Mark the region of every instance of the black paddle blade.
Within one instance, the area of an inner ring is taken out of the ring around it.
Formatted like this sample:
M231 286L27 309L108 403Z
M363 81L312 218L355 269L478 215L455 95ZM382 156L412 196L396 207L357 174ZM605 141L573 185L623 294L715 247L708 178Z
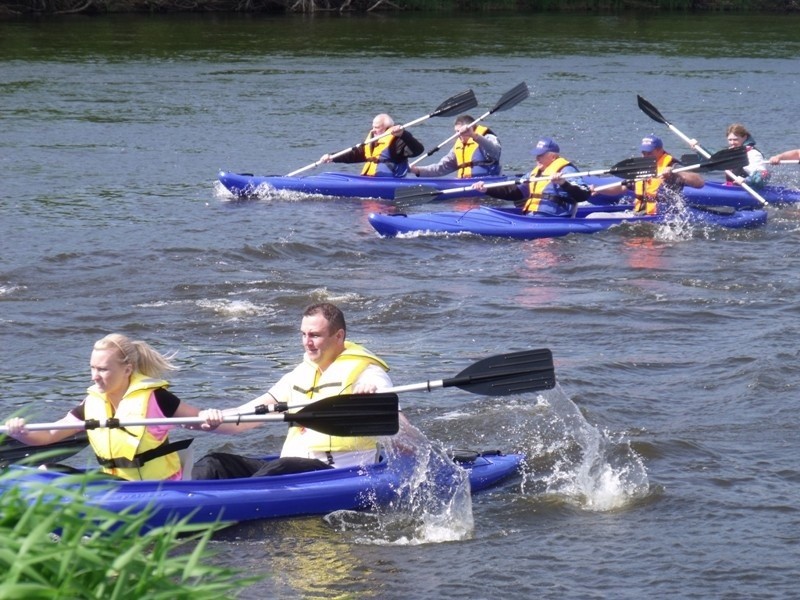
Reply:
M698 153L688 153L681 155L680 160L681 164L686 165L698 164L707 159Z
M477 106L478 102L473 91L470 89L455 95L442 103L430 114L431 117L448 116L455 116Z
M668 122L658 110L656 107L639 95L637 95L637 99L638 107L648 116L655 121L664 124L668 125Z
M0 467L5 467L10 464L23 461L28 462L33 462L45 460L49 462L57 462L78 453L88 445L88 439L85 433L80 433L59 442L42 446L30 446L17 441L11 438L4 439L0 445Z
M427 185L418 185L395 189L394 200L401 202L405 202L424 201L441 194L441 190L433 186Z
M729 170L741 168L749 163L747 155L747 150L744 146L736 148L724 149L715 153L708 158L700 161L700 171Z
M651 177L655 177L657 173L655 158L649 157L634 157L619 162L608 170L609 174L625 179L639 179Z
M394 435L399 429L399 403L397 393L376 393L374 394L354 394L334 396L320 400L303 408L296 413L285 413L283 419L328 435L346 437Z
M522 82L507 92L501 97L493 108L489 111L491 115L496 112L503 111L510 109L529 97L530 93L529 89L526 83Z
M547 349L538 349L494 356L479 361L461 372L454 378L443 380L442 387L456 386L472 393L487 395L506 395L551 389L555 386L555 374L551 350Z
M735 208L731 206L714 206L694 204L690 204L689 206L694 209L706 212L717 215L725 216L729 216L733 215L737 212Z

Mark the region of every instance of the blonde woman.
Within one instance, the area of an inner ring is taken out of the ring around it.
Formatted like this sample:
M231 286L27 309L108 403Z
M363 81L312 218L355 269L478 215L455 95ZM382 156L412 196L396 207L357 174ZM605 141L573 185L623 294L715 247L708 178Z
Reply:
M37 431L27 431L24 418L16 417L5 422L9 435L22 443L37 446L54 443L86 429L89 440L103 472L127 480L170 480L182 478L183 467L178 452L190 444L191 440L169 443L168 432L173 426L146 426L107 428L85 428L85 421L114 418L121 420L130 419L176 417L195 417L200 410L184 402L167 390L169 383L162 378L167 372L178 370L169 357L163 356L145 342L131 339L121 334L112 333L94 343L90 361L92 385L83 401L63 417L58 423L75 424L75 429L57 429Z

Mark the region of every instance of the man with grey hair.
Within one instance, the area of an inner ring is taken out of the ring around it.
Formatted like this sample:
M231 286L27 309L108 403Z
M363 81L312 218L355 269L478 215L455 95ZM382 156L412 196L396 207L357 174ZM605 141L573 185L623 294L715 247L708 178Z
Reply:
M395 125L392 117L387 114L383 113L375 116L372 123L372 127L363 143L356 146L344 153L337 155L325 154L320 158L320 162L327 163L365 163L360 175L371 176L394 177L404 177L408 170L408 159L420 155L424 150L424 146L401 125Z

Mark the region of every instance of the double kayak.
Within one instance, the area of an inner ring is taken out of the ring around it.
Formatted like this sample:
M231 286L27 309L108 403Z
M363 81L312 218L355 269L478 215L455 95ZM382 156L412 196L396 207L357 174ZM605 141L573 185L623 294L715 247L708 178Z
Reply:
M304 194L354 198L393 200L398 189L407 187L424 185L442 190L470 185L478 181L504 181L508 177L501 176L475 179L374 177L334 172L327 172L316 175L295 177L277 176L257 176L250 174L241 174L219 171L218 181L233 195L239 197L261 196L276 191L300 192ZM478 197L483 195L477 191L463 192L459 197Z
M220 171L217 179L233 196L240 197L261 196L281 191L337 197L394 200L399 190L407 190L417 188L448 190L468 187L477 180L486 183L507 181L514 177L507 175L475 179L435 178L416 178L371 177L337 172L327 172L315 175L295 177L277 176L260 176ZM685 187L684 194L687 203L712 206L731 206L737 208L760 208L760 203L741 187L718 182L709 181L700 189ZM775 186L768 186L758 192L771 204L783 204L800 203L800 190ZM486 197L476 191L461 191L456 195L431 196L423 201L437 201L473 197ZM601 194L591 199L594 204L606 204L630 200L630 196ZM616 177L585 177L584 182L598 186L618 182Z
M385 214L373 213L369 215L369 222L381 236L388 237L412 233L468 233L489 236L523 239L531 239L557 237L575 233L591 234L606 230L613 226L625 223L645 223L660 224L676 218L694 225L731 228L751 228L766 224L767 213L764 209L738 210L727 207L687 207L678 215L638 215L629 210L630 206L597 207L589 205L580 207L574 218L528 215L516 208L496 208L481 206L467 210L410 214Z
M28 467L12 466L15 476L2 479L3 492L13 485L34 498L56 484L81 494L89 504L114 512L127 511L139 512L147 506L152 512L146 526L157 527L181 518L193 523L233 522L327 514L339 510L366 511L388 506L397 501L418 465L416 457L409 455L398 455L390 460L384 457L377 463L363 467L337 468L304 473L222 480L143 481L93 480L88 483L67 474ZM447 470L441 467L428 474L428 483L448 489L468 476L472 492L480 491L494 486L518 473L525 456L520 454L458 452Z
M739 209L756 208L762 208L761 203L746 190L740 186L714 181L706 181L705 185L700 188L685 187L681 193L688 205L717 206L726 206ZM777 205L796 204L800 203L800 189L795 189L776 186L766 186L756 191L771 205ZM591 202L597 204L606 204L618 202L632 202L634 193L629 191L624 195L601 195L593 196ZM607 177L587 178L587 183L599 186L620 182L619 179Z

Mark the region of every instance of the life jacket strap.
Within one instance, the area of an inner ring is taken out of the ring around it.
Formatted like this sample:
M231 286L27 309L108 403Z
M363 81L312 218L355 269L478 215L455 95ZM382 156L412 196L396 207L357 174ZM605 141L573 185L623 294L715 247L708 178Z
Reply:
M140 468L146 463L156 458L187 448L193 441L192 437L187 439L169 443L164 443L157 447L141 453L134 456L133 459L119 458L106 459L96 456L98 462L102 467L109 468Z

